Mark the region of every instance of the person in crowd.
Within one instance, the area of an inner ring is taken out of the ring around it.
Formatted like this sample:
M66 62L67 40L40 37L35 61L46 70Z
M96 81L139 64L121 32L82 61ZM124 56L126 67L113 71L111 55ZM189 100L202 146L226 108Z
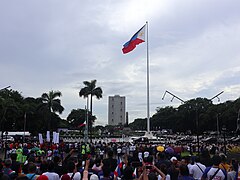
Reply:
M224 170L220 168L219 169L219 165L221 162L221 157L218 155L214 155L212 158L213 166L209 167L206 168L203 174L201 179L204 180L226 180L227 178L227 172Z
M88 173L90 162L90 161L88 158L85 163L85 167L83 173L83 179L81 180L88 180L88 179L89 175L88 177L89 171Z
M47 170L48 168L47 172L43 173L43 175L47 176L49 180L59 180L59 175L55 172L54 171L54 162L50 161L48 161L48 165L47 168L48 166Z
M52 179L48 178L48 176L44 175L40 175L37 180L50 180Z
M20 174L22 170L21 169L21 164L15 160L17 160L17 154L15 153L16 154L11 154L10 157L12 161L11 167L10 168L18 174Z
M3 180L9 180L9 176L3 173L3 165L4 164L0 163L0 179Z
M171 164L171 163L166 157L166 156L164 152L160 152L158 153L157 154L157 158L155 166L156 165L160 170L160 166L163 164L164 164L169 168Z
M68 172L67 174L71 177L72 180L80 180L81 179L81 175L80 172L77 172L76 169L75 163L73 161L69 161L67 164Z
M116 170L117 164L117 159L114 159L113 156L113 151L111 150L110 149L107 153L107 155L108 157L102 161L104 166L105 165L107 164L109 167L112 173L113 171L114 173L115 168Z
M98 174L98 171L99 173L102 169L102 162L100 157L97 157L94 162L94 164L92 168L92 169L94 172L94 173Z
M204 148L200 156L200 160L202 164L203 164L207 167L212 166L212 162L210 154L208 150L209 149Z
M61 160L59 156L54 156L53 158L54 166L54 170L53 171L57 173L59 176L60 178L63 172L63 168L61 164L60 166Z
M192 166L190 170L189 171L190 175L196 180L201 180L201 178L206 168L206 166L201 163L200 160L199 156L195 157L195 164L193 165Z
M29 164L28 162L28 174L25 175L31 180L35 180L40 176L36 174L36 165L34 163L30 162Z
M228 173L227 174L227 180L231 180L240 179L240 174L238 161L234 159L232 159L231 162Z
M170 175L168 173L168 168L166 164L163 163L161 164L159 169L163 172L166 178L164 179L169 180L170 180ZM158 180L161 180L162 176L161 178L158 178Z
M12 179L16 178L18 174L14 171L11 169L12 161L11 159L6 159L4 163L5 167L3 169L3 173L7 175L10 179Z
M170 158L171 164L168 170L168 171L169 176L170 174L171 180L177 180L178 178L179 172L179 168L178 159L175 157L172 157L171 160Z
M179 167L179 175L178 180L194 180L194 178L190 176L188 166L185 164L181 164Z
M221 163L219 164L219 168L224 169L227 173L229 171L230 167L230 166L227 162L227 156L225 154L221 153L222 154L219 154L221 158Z

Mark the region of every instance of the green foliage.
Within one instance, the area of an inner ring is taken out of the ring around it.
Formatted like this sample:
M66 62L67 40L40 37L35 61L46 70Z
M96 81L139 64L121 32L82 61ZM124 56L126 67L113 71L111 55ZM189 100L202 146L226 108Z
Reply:
M78 128L80 124L84 124L82 123L86 122L86 113L87 113L85 109L73 109L69 115L68 114L67 120L71 127L74 128ZM91 116L89 112L88 113L88 117L89 121L93 121L97 118L95 116Z
M102 87L96 87L97 80L92 80L89 82L90 81L85 81L82 83L86 86L84 87L80 90L79 95L81 97L87 98L90 94L90 114L92 114L93 99L94 95L97 99L101 99L102 97L103 92L101 88ZM89 129L91 135L91 133L93 124L95 119L91 119L89 122Z
M194 134L197 132L197 119L199 124L198 128L200 133L204 131L217 131L217 117L219 122L219 130L225 124L228 131L236 131L236 125L238 112L240 108L240 98L234 101L228 101L215 105L212 102L212 101L205 98L195 98L197 99L192 99L179 106L175 108L170 106L164 107L158 107L155 114L150 118L150 122L151 130L167 129L171 129L175 132L185 132L189 130ZM146 130L146 119L135 119L134 122L129 124L130 127L135 130Z

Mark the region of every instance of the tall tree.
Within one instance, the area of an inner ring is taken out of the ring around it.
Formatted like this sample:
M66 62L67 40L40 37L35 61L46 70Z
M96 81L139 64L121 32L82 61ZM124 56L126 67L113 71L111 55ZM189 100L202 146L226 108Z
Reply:
M80 125L84 123L86 118L86 110L84 109L73 109L69 115L68 114L67 120L73 129L74 128L79 128L80 126ZM88 119L93 121L97 118L95 116L91 116L89 115Z
M62 95L60 91L49 91L49 93L43 93L41 97L42 104L41 105L40 109L41 109L46 112L47 118L48 130L51 130L51 123L52 113L54 113L55 114L56 112L60 114L63 112L64 108L61 104L61 100L57 97L61 97Z
M89 82L90 81L85 81L82 83L86 86L84 87L80 90L79 95L81 97L87 98L90 94L90 116L92 116L93 97L95 96L97 99L101 99L102 97L103 92L101 88L102 87L96 87L97 80L92 80ZM92 124L93 126L93 121L89 121L89 128L91 134Z
M0 125L2 133L2 136L5 130L9 130L12 129L12 125L14 125L16 121L17 116L19 111L18 104L17 102L22 100L23 99L21 95L16 91L5 89L0 91Z

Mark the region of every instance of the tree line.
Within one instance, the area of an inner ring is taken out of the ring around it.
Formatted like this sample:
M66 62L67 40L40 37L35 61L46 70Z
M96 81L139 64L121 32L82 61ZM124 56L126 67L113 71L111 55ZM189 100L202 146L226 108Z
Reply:
M49 91L48 93L44 93L39 97L36 98L32 97L24 97L16 90L5 88L0 90L0 130L2 133L6 131L23 131L25 130L35 134L42 132L50 131L55 130L60 127L73 128L83 128L82 124L84 124L86 112L86 109L73 109L68 116L67 119L63 119L59 116L64 110L61 100L62 93L59 91ZM89 81L84 81L84 87L80 89L79 96L87 99L90 95L90 111L88 110L89 128L90 130L96 118L92 113L92 100L95 95L97 99L102 98L102 90L100 87L96 87L96 80Z
M96 87L96 80L89 81L83 81L84 87L79 90L79 97L90 98L90 108L87 113L86 108L73 109L69 114L66 119L61 119L60 114L64 111L64 107L61 103L61 99L62 93L59 91L49 91L48 93L44 93L39 97L36 98L32 97L23 97L18 91L10 89L4 89L0 90L0 131L21 131L25 130L35 134L49 130L55 130L60 127L83 130L86 119L86 115L88 116L90 133L91 133L92 127L97 118L92 111L92 102L93 96L101 100L103 92L101 87ZM156 113L154 113L150 119L151 130L155 130L170 129L175 132L190 132L194 134L197 132L202 133L205 131L216 131L217 129L221 130L225 126L228 131L236 131L237 125L237 119L239 118L240 106L240 98L233 101L228 101L214 105L211 100L204 98L195 98L197 99L192 99L177 107L169 106L156 108ZM146 130L147 126L147 118L138 118L128 125L132 130ZM104 127L98 127L102 129Z
M240 98L233 101L228 101L218 104L214 104L211 100L204 98L195 98L197 99L192 99L177 107L170 106L164 107L157 107L156 112L150 119L151 130L170 129L175 132L190 132L196 134L197 132L202 133L205 131L217 131L217 130L221 131L224 126L228 132L237 130L237 119L239 118L240 108ZM145 130L147 126L147 120L139 118L129 125L132 129L139 130Z

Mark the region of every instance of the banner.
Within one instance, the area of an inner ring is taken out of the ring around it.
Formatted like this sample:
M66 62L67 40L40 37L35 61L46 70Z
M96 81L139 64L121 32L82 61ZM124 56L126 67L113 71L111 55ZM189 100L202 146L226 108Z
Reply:
M50 131L47 131L46 137L46 141L49 142L50 142Z
M41 133L39 133L39 143L42 144L43 144L43 138Z

